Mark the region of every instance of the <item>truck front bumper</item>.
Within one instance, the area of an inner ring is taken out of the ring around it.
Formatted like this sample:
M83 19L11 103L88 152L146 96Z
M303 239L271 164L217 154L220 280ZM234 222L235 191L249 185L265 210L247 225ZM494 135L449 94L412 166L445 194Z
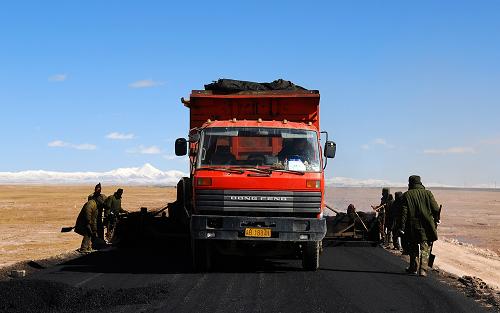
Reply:
M326 231L326 220L323 218L319 219L315 218L272 217L256 217L234 216L204 215L192 215L190 228L191 232L191 238L196 239L223 240L281 241L288 242L320 241L325 237ZM245 236L245 228L262 228L271 230L271 236L266 238Z

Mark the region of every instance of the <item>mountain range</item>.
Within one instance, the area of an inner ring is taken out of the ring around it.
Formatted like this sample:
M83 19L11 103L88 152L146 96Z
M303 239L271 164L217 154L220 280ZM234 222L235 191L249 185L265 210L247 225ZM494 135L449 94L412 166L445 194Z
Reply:
M63 172L40 170L30 170L15 172L0 172L0 184L93 184L97 182L102 182L108 184L131 185L149 185L172 186L176 185L179 179L184 176L189 176L189 174L176 170L171 170L163 171L146 162L142 167L120 168L105 172ZM406 183L375 179L357 179L345 177L325 178L325 183L327 186L344 187L381 187L385 186L398 187L405 187ZM440 187L456 187L454 186L436 183L429 183L425 186ZM470 186L473 188L493 188L492 186L486 185Z
M39 170L31 170L16 172L0 172L0 184L88 184L92 184L99 182L109 184L132 185L175 185L181 177L189 175L178 170L161 171L150 164L146 162L142 167L120 168L105 172L62 172Z

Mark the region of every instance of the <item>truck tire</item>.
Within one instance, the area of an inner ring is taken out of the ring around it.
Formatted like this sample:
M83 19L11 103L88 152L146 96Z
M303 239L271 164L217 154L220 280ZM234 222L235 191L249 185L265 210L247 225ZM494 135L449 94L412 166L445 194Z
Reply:
M203 240L191 240L192 258L192 262L194 272L206 272L210 270L212 265L212 255L211 251L210 242Z
M190 214L191 208L190 209L191 201L191 181L188 177L183 177L178 183L176 188L177 192L177 198L175 203L169 211L169 215L172 219L181 224L185 227L188 227L189 223Z
M302 265L304 270L311 271L315 271L319 268L320 246L320 242L306 242L303 246Z

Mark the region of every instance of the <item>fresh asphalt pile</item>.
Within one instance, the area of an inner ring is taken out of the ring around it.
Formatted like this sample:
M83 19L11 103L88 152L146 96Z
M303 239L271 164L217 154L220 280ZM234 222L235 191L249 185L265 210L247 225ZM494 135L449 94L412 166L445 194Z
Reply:
M49 281L33 280L26 280L22 279L5 282L0 282L0 312L94 312L121 305L150 304L166 296L168 292L167 284L156 284L146 287L110 290L102 288L96 289L91 289L72 287L63 283Z

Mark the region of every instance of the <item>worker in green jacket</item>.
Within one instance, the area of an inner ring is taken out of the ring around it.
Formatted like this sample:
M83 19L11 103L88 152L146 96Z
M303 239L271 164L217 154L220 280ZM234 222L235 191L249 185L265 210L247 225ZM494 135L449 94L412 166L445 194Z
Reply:
M107 229L106 236L107 240L110 241L112 237L115 224L120 213L128 213L128 211L124 210L121 205L121 201L123 193L123 189L119 188L114 194L106 198L104 203L105 211L105 217Z
M403 240L401 236L398 231L400 229L399 224L401 217L402 208L403 202L403 194L400 190L394 193L395 199L391 207L391 213L393 221L391 226L393 238L393 248L396 250L401 250Z
M103 222L104 204L106 197L105 195L101 193L101 183L100 183L95 186L94 193L93 193L88 196L88 200L93 199L96 201L97 207L97 230L98 238L102 240L104 240L104 226Z
M97 205L95 199L90 199L85 203L80 212L77 218L75 225L74 231L79 234L83 236L83 237L80 249L78 249L79 252L86 253L92 252L92 244L97 236Z
M423 276L427 276L429 252L429 244L438 239L436 227L439 222L439 207L431 191L425 189L424 185L422 184L420 176L412 175L409 179L408 191L404 193L399 233L404 234L408 241L410 261L410 266L405 270L409 273Z
M389 239L386 235L386 212L390 211L390 207L392 206L394 200L392 194L390 194L390 188L384 187L382 190L382 196L380 204L377 206L372 205L372 209L377 212L377 220L379 227L379 233L380 243L388 245L389 243Z

